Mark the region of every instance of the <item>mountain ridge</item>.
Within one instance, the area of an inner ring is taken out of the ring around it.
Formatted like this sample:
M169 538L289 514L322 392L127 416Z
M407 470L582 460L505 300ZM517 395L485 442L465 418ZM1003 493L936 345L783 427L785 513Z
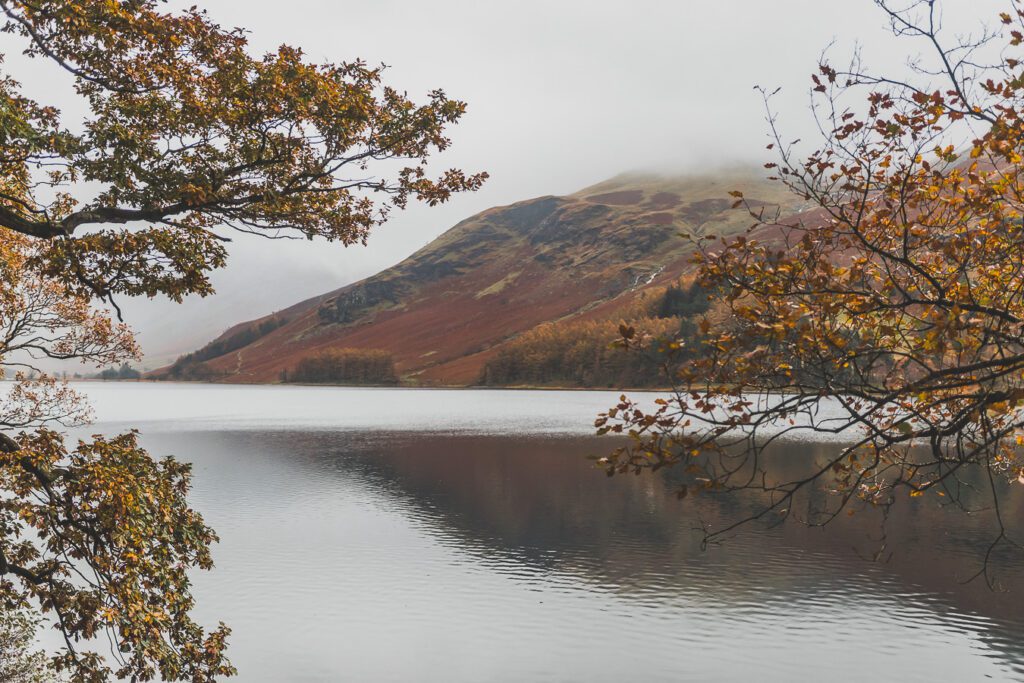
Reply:
M730 190L743 190L748 203L794 212L799 203L781 184L764 179L759 172L745 169L711 175L623 174L565 196L546 195L484 210L463 220L401 262L370 277L295 304L273 314L234 325L201 350L191 378L257 383L281 381L300 359L334 349L349 348L389 351L405 384L465 385L477 382L483 366L502 344L539 324L580 317L609 315L642 291L674 282L691 269L692 243L680 234L737 234L750 226L751 219L745 208L734 208ZM180 363L149 373L152 377L174 378Z

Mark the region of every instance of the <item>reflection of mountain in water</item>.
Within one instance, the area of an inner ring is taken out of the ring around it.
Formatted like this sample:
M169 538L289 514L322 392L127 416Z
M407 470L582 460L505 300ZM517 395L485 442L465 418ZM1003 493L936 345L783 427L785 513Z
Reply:
M494 572L563 581L630 601L639 608L656 608L669 598L750 620L764 619L767 613L804 604L833 611L839 618L866 605L880 625L939 621L950 630L974 633L1001 660L1009 660L1017 673L1024 672L1024 648L1021 644L1024 573L1020 556L997 558L996 573L1011 592L992 594L980 580L965 586L957 582L975 571L994 530L986 514L968 516L919 498L896 506L885 527L892 558L883 564L863 560L878 548L881 519L870 513L839 519L825 531L790 523L772 529L750 528L705 553L700 550L700 534L692 530L703 521L717 527L750 509L750 504L734 497L676 499L670 479L653 476L607 478L589 467L583 456L606 451L609 442L582 438L547 439L434 435L357 436L335 433L248 433L217 433L218 451L267 455L275 466L305 471L295 481L336 478L370 488L441 543L476 557ZM816 447L792 446L804 460L816 457ZM1012 499L1012 518L1022 519L1021 495ZM211 439L210 434L195 434L188 439Z

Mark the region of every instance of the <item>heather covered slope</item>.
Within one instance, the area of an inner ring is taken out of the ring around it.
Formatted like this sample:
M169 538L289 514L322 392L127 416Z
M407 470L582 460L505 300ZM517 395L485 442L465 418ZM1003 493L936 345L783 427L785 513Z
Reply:
M329 350L347 348L383 350L392 354L400 378L406 383L463 385L476 382L486 361L502 343L545 322L612 313L644 289L670 282L689 270L690 243L679 233L728 235L744 231L752 221L744 209L732 209L731 190L742 190L750 203L781 207L787 213L799 208L782 186L762 179L754 172L734 172L705 176L670 177L626 174L565 197L547 196L490 209L461 222L399 264L363 281L300 303L265 318L237 325L198 353L189 376L237 382L277 382L303 358ZM167 368L153 374L167 376Z

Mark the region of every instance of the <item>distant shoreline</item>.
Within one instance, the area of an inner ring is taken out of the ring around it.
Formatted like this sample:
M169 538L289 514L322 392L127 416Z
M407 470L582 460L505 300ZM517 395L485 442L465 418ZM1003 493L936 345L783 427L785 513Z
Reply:
M499 391L503 390L528 391L626 392L662 393L674 391L671 387L594 387L535 385L494 386L486 385L425 385L379 384L325 383L275 382L243 382L188 380L161 380L149 378L133 379L115 379L105 380L93 378L83 378L73 379L69 378L68 382L105 384L132 383L199 385L228 386L295 387L373 388L380 389L445 390L478 390Z

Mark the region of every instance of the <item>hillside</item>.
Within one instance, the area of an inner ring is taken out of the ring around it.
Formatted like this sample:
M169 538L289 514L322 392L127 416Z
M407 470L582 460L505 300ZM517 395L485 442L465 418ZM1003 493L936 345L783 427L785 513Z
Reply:
M151 376L259 383L281 381L303 360L330 350L351 349L390 353L400 380L410 384L464 385L478 382L484 365L504 342L545 322L608 316L646 289L674 281L689 269L690 243L678 233L729 235L745 230L752 221L744 209L732 209L731 190L742 190L749 202L795 211L797 202L781 185L763 180L752 170L704 176L623 175L567 196L546 196L488 210L464 220L401 263L365 280L302 302L267 317L234 326L204 348Z

